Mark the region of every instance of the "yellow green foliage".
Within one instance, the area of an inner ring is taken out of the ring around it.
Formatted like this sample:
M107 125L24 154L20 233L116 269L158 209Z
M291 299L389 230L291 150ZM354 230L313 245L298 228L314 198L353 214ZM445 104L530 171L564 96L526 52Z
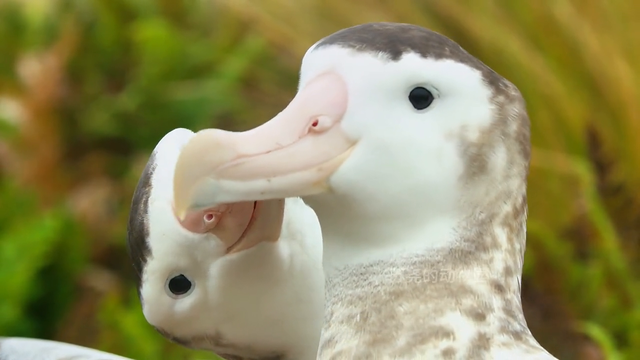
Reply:
M0 335L28 336L57 339L90 346L139 359L215 359L213 355L193 352L168 342L144 322L124 244L128 208L135 184L152 148L163 135L175 127L244 129L264 121L279 111L295 93L298 67L303 54L315 41L342 28L369 21L407 22L425 26L450 37L520 88L526 99L532 124L533 157L529 182L529 233L523 285L524 310L535 337L561 359L640 359L640 191L640 70L640 2L621 0L551 0L529 1L497 0L244 0L206 1L142 0L0 0L0 282L4 290L0 302Z

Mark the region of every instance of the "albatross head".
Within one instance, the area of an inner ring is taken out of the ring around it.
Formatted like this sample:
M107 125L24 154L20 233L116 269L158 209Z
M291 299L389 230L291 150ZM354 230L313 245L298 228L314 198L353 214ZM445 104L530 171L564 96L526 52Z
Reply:
M249 131L237 133L211 129L201 131L186 145L176 167L174 193L178 217L187 219L193 214L218 204L303 195L317 213L323 229L328 266L338 267L348 262L367 261L394 253L429 248L451 248L459 238L460 223L516 201L520 213L526 212L525 192L529 158L529 125L523 100L517 88L446 37L417 26L402 24L373 23L346 29L329 36L312 46L303 58L298 93L285 109L268 122ZM225 156L211 158L212 144L225 144Z
M156 146L143 172L133 197L128 229L128 248L137 275L138 289L144 315L148 322L166 337L187 347L212 350L222 355L241 355L250 358L266 358L270 356L288 356L299 357L297 345L290 342L292 338L317 342L320 319L313 318L322 308L323 280L314 274L322 274L320 267L322 254L320 230L316 214L298 198L241 202L217 207L192 214L186 221L179 222L174 215L173 194L173 175L178 157L182 149L193 137L194 133L185 129L176 129L167 134ZM320 284L297 298L281 297L283 284L295 284L300 281L313 282ZM296 261L310 263L310 275L303 271L287 276L280 269L285 266L296 268ZM299 259L288 261L287 252L295 252ZM287 322L285 314L295 314L295 320ZM294 238L298 244L292 248L287 242ZM281 332L272 332L275 326L280 326ZM303 351L314 351L313 344ZM306 322L305 327L298 325L298 321Z

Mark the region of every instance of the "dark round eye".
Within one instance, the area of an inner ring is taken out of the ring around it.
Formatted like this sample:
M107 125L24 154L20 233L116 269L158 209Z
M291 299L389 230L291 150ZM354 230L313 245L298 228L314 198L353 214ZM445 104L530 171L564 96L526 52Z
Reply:
M415 87L410 93L408 98L411 103L415 109L420 110L425 109L430 106L434 99L434 97L430 91L423 87Z
M192 290L193 286L191 281L184 275L180 274L169 279L167 286L168 290L175 296L180 296L186 294Z

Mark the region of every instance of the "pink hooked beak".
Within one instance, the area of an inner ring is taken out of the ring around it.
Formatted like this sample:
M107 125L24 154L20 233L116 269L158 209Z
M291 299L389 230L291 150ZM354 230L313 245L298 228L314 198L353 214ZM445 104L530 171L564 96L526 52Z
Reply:
M328 189L328 179L348 157L356 143L343 130L340 123L347 109L348 97L346 83L337 73L327 72L313 79L300 91L286 108L271 120L256 128L243 132L231 132L214 129L201 130L185 145L178 159L174 176L174 203L176 215L186 229L208 231L221 226L226 217L225 212L235 208L237 213L252 214L240 216L241 220L231 220L227 230L218 230L222 233L249 233L247 226L251 219L258 224L260 215L248 209L264 207L271 202L288 197L318 194ZM279 214L281 223L284 202L270 206ZM232 243L237 236L233 235L228 242ZM277 232L279 238L280 229L279 224Z

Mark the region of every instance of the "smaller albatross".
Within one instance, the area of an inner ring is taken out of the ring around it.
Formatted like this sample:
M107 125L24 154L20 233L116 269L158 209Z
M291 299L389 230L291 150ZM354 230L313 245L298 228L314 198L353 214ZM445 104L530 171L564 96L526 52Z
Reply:
M317 214L322 228L324 272L327 278L325 320L317 359L554 359L536 340L527 327L520 300L522 263L525 247L527 207L526 187L530 155L529 122L523 98L515 86L445 36L411 24L371 23L344 29L319 41L307 51L302 62L298 93L282 112L258 128L239 133L208 129L195 134L184 147L175 166L174 201L177 217L187 220L224 204L302 196ZM208 311L218 311L211 303Z
M187 129L176 129L164 136L153 151L134 192L129 220L127 244L137 277L138 292L146 320L166 337L186 347L213 351L228 360L293 360L316 359L324 308L324 274L322 270L322 239L318 220L315 214L300 198L292 197L285 200L251 201L225 205L194 213L180 223L174 215L173 200L173 180L175 165L182 148L195 134ZM0 360L131 360L120 356L71 344L40 339L0 337ZM226 152L207 154L207 161L224 161Z
M322 270L322 242L320 226L315 213L299 198L241 202L217 206L192 213L180 223L174 215L173 184L175 166L182 148L195 134L187 129L176 129L164 136L153 151L138 183L132 202L128 231L128 247L137 275L139 295L146 320L166 337L188 348L210 350L227 359L240 360L315 359L322 325L324 304L324 274ZM219 144L221 151L202 154L208 161L221 163L227 160L224 144Z

